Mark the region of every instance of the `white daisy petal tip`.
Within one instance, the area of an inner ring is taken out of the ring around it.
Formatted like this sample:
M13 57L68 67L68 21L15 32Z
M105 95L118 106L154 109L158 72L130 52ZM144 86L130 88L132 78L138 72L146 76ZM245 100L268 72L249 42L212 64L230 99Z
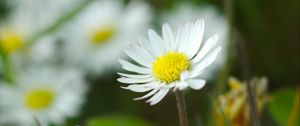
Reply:
M205 80L197 79L189 79L191 80L187 80L189 84L190 87L195 90L199 90L203 88L205 86L206 82Z
M122 77L120 78L118 78L117 81L121 83L122 83Z
M151 101L150 106L153 106L159 103L157 102L152 102Z
M196 24L203 26L205 25L205 20L203 19L197 19L195 23Z
M215 40L213 41L218 41L219 39L219 34L216 34L212 36L211 39Z
M124 60L122 59L118 59L118 61L122 66L124 62Z
M128 90L128 87L120 86L120 88Z

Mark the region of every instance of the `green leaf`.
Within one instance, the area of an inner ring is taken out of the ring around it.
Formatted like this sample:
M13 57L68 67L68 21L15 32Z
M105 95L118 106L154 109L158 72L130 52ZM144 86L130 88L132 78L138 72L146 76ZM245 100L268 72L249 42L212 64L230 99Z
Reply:
M268 105L268 110L272 116L277 122L280 126L286 126L288 123L289 118L291 114L291 112L296 111L298 110L293 110L293 108L296 96L296 90L290 89L281 89L276 91L271 94L271 99ZM299 118L296 120L296 124L300 125L299 124Z
M154 126L149 123L139 118L133 117L134 116L122 115L111 115L113 116L108 116L96 117L92 118L87 121L87 125L85 126Z

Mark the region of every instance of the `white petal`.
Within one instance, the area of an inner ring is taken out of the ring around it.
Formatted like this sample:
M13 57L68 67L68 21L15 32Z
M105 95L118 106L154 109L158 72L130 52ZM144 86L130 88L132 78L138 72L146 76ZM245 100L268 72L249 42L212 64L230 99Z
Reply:
M198 90L203 88L206 82L205 80L199 79L188 79L187 82L188 82L190 87L195 90Z
M154 78L153 77L147 78L125 78L121 77L123 78L119 78L116 80L122 83L132 84L133 83L146 83L154 80Z
M158 56L160 56L164 54L165 52L163 44L163 40L162 39L154 30L150 29L148 32L148 34L151 44L153 48L158 54Z
M155 105L156 104L163 99L166 94L168 93L169 89L163 88L164 89L160 89L154 96L150 98L147 102L150 102L150 105Z
M187 88L189 86L187 82L183 81L181 83L180 81L179 88L178 86L179 90L183 90Z
M128 71L134 72L142 74L151 74L151 69L138 66L124 60L120 59L119 60L120 64L121 63L123 69L127 70Z
M180 75L180 81L183 81L189 77L189 74L187 70L183 71Z
M152 63L154 60L154 58L144 49L140 47L135 45L131 45L130 48L125 50L124 52L131 58L138 63L146 67L151 67Z
M200 73L201 72L213 62L216 58L221 49L221 47L216 48L212 53L210 53L203 61L199 61L201 62L197 64L192 69L190 73L190 77L192 78L198 76Z
M163 37L165 45L165 49L169 51L170 50L174 51L174 36L172 31L169 25L168 24L164 24L162 30Z
M184 52L186 49L186 47L188 43L189 37L191 30L190 30L193 26L193 24L192 23L188 23L183 26L185 27L182 27L182 34L178 34L179 36L179 43L178 41L179 47L179 52Z
M147 98L151 96L157 92L160 88L156 88L154 89L147 94L141 97L135 98L133 99L135 100L139 100Z
M188 30L190 30L189 39L187 42L186 47L184 51L190 60L196 53L197 53L200 47L202 41L204 30L204 20L200 19L196 21L194 26L190 29Z
M201 51L197 54L195 58L192 59L192 63L196 63L200 61L215 45L217 42L219 37L217 34L211 37L206 41L204 46L202 47Z
M131 78L148 78L152 76L153 75L147 74L149 75L140 75L132 74L120 73L116 73L124 77Z
M180 44L182 36L181 38L181 36L183 33L184 25L179 25L179 27L178 27L176 32L175 35L175 40L174 47L175 45L175 50L178 51L180 50L180 45L182 44Z
M154 50L152 47L150 42L147 38L143 37L139 37L139 44L140 44L142 48L146 49L149 53L150 55L151 53L152 57L156 57L154 56L158 55Z
M155 83L151 82L150 83L138 85L136 84L130 85L127 87L122 87L122 88L130 90L134 92L144 92L149 91L155 88L155 86L156 88Z

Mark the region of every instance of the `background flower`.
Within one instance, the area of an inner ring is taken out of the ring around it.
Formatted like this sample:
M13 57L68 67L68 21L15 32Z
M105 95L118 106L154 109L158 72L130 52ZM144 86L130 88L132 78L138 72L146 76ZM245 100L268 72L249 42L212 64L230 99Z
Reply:
M42 122L43 125L58 124L62 124L67 118L76 116L78 113L81 106L85 100L85 94L87 90L87 86L82 78L81 74L73 70L62 70L58 71L53 69L47 69L41 70L37 70L23 71L18 75L15 86L8 86L4 84L5 82L1 82L0 95L1 99L0 106L0 124L3 125L11 125L9 124L18 125L29 126L36 125L34 118L35 117Z
M133 1L126 6L123 5L122 1L117 0L115 1L106 0L102 1L97 0L97 1L90 3L90 5L77 16L75 20L68 25L65 31L63 31L63 38L65 41L65 49L66 57L65 61L76 66L76 67L80 67L89 72L97 74L102 73L107 70L116 69L116 60L123 56L122 51L127 44L134 42L136 37L148 27L152 17L152 12L149 6L142 2Z

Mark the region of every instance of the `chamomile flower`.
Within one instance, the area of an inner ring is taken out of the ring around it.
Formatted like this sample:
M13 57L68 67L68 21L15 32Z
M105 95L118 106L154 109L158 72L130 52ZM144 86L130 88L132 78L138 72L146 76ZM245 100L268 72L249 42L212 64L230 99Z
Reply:
M223 47L220 54L219 58L214 61L213 65L207 69L207 73L206 71L202 76L203 78L208 79L212 79L213 75L217 72L218 68L224 64L225 58L227 54L226 53L226 48L228 29L228 24L225 18L222 14L220 14L216 8L211 5L206 5L198 6L186 3L182 3L184 4L179 4L174 8L172 10L166 11L161 15L161 23L166 22L170 23L171 26L176 26L176 24L179 24L185 22L190 22L195 20L199 18L204 19L206 22L206 27L205 32L206 34L202 37L206 40L211 36L216 33L218 33L220 41L221 40L223 40L222 43L218 43L219 45Z
M43 70L34 70L24 73L18 75L14 86L7 86L10 84L3 84L7 82L1 82L0 87L0 125L10 125L27 126L31 126L36 125L34 118L35 117L41 122L43 126L47 126L51 124L63 124L66 118L76 116L78 113L80 107L84 101L84 96L86 92L87 88L83 80L82 79L81 74L73 70L55 71L51 69L45 69Z
M138 44L132 44L125 52L129 57L139 64L139 66L124 60L119 60L122 66L122 68L132 73L129 74L125 73L117 73L122 76L117 80L122 83L131 84L128 86L123 88L136 92L150 92L142 97L134 99L137 100L144 99L153 96L147 101L153 106L163 99L163 98L171 89L176 90L183 90L189 87L196 90L203 88L206 82L205 80L198 77L205 72L205 70L216 58L221 49L221 46L215 46L218 39L218 35L215 35L210 38L203 44L202 40L204 32L204 20L199 19L195 23L190 22L180 26L174 34L173 32L168 24L164 24L162 28L162 37L157 34L154 30L150 29L148 32L149 39L145 38L141 38Z
M41 0L9 0L8 3L12 8L9 14L6 19L2 19L0 23L0 49L5 56L6 54L8 59L12 67L17 68L24 64L28 61L33 62L37 62L30 59L40 59L46 62L44 59L46 58L52 60L53 55L51 58L45 56L40 54L50 53L46 50L44 50L34 54L32 53L29 54L28 52L33 52L31 48L27 48L28 43L39 34L43 31L51 26L59 19L67 13L68 13L80 4L82 0L53 0L49 1ZM0 64L0 68L4 68L3 64ZM23 49L26 48L26 51ZM72 4L69 3L72 2Z
M83 0L63 0L65 1L57 0L50 1L38 0L12 0L11 3L15 5L14 8L7 19L3 20L0 25L0 47L2 48L3 52L7 54L11 54L19 50L22 46L26 42L30 39L35 35L49 27L56 21L68 12L69 12L75 7L76 3L79 3ZM74 4L70 4L70 2L74 2Z
M85 71L90 72L96 74L100 74L103 70L107 69L116 68L117 63L116 65L115 61L122 56L122 51L130 42L134 41L135 37L139 35L141 31L144 31L149 25L152 13L148 5L144 3L135 1L128 4L128 6L124 6L123 2L119 0L103 0L101 1L97 0L91 3L78 17L74 22L72 22L67 26L66 31L63 31L63 35L66 41L65 46L66 61L72 65L78 66L76 68L81 68Z

